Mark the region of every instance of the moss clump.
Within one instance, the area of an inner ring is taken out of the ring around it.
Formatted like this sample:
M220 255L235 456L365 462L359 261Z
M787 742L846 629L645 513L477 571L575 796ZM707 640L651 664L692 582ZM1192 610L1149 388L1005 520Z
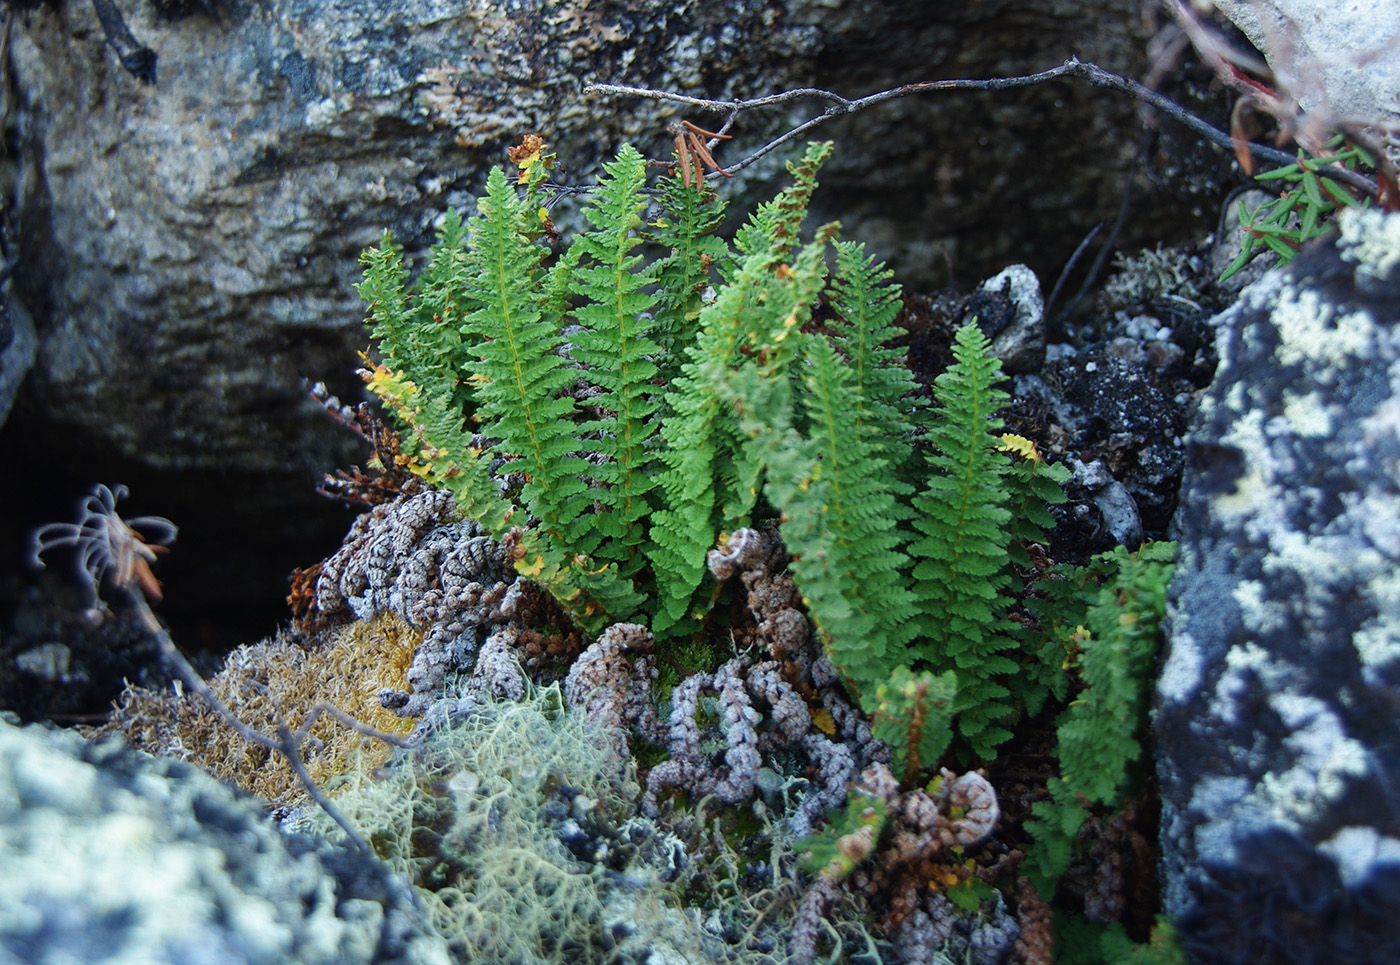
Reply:
M223 670L209 681L214 692L241 720L263 733L275 733L279 719L298 728L318 702L325 702L385 733L406 734L413 724L382 708L377 698L380 689L408 690L406 674L422 636L393 614L383 614L369 621L358 621L337 634L324 649L306 649L283 635L230 652ZM121 731L135 748L189 761L220 779L265 798L277 808L305 803L307 795L285 758L264 747L247 744L200 701L165 690L129 686L118 699L112 720L102 731ZM388 745L364 737L323 716L313 727L304 749L310 774L319 783L333 785L336 775L385 763L390 755Z

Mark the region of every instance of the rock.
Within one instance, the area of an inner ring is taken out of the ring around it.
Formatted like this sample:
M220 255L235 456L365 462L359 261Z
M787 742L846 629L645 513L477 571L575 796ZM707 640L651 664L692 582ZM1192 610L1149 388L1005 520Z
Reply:
M15 86L17 267L11 283L34 314L38 354L6 428L13 439L0 479L43 466L42 491L77 495L97 480L120 482L183 527L179 566L170 560L168 605L240 614L279 610L289 568L322 557L348 522L328 518L311 491L322 472L364 461L360 441L332 423L301 387L305 376L352 402L363 390L353 373L368 339L357 294L360 252L388 226L416 261L447 206L466 206L524 133L541 131L561 157L560 182L584 186L625 140L657 158L669 153L675 106L639 98L591 98L581 92L590 81L639 84L710 97L746 97L818 83L850 96L927 77L983 77L1050 68L1071 52L1126 74L1138 73L1143 30L1136 0L987 0L974 6L796 0L569 2L248 0L190 3L132 1L121 6L134 39L158 54L155 83L143 85L119 65L88 2L44 4L15 16L10 53ZM943 284L952 268L972 279L1019 261L1052 278L1092 224L1113 218L1132 162L1125 150L1084 151L1084 143L1133 144L1141 125L1128 98L1085 85L1057 84L993 93L946 92L891 102L812 133L839 141L813 206L813 222L841 218L847 235L889 261L908 290ZM718 158L742 158L819 102L744 114ZM726 182L738 211L769 195L787 177L776 154ZM566 232L579 202L563 196L552 210ZM1154 241L1166 233L1167 205L1157 205L1150 226ZM271 633L271 614L238 639Z
M26 308L14 298L6 297L0 305L0 428L4 425L20 386L34 362L37 345L37 338L32 320Z
M1216 320L1221 366L1193 425L1178 517L1181 558L1171 595L1168 648L1158 686L1155 725L1163 805L1162 838L1165 902L1196 962L1393 962L1395 923L1400 912L1400 622L1400 244L1400 215L1344 212L1339 239L1306 249L1286 272L1270 273Z
M1316 112L1324 122L1346 117L1364 126L1382 119L1394 119L1400 91L1400 52L1393 40L1400 32L1400 6L1388 3L1337 4L1328 0L1211 0L1267 58L1278 79L1278 87L1296 97L1305 112Z
M0 962L135 961L184 965L301 962L447 963L441 941L427 933L407 888L376 862L322 842L278 832L252 799L241 797L188 764L136 754L112 742L89 744L74 734L35 726L20 729L0 720L0 913Z
M39 357L31 380L32 404L45 420L105 453L161 469L325 469L348 460L350 449L299 387L299 376L328 380L341 395L354 388L355 352L367 343L356 284L359 252L390 226L411 252L421 252L445 206L466 204L507 147L528 131L543 131L568 167L563 180L583 183L625 139L663 156L673 107L649 100L592 101L579 92L590 80L639 83L714 97L749 96L812 83L817 60L848 93L847 61L880 64L861 80L893 84L931 72L968 76L1044 68L1061 57L1008 61L1018 35L1034 37L1033 49L1073 50L1129 70L1137 5L1126 0L1091 2L1094 50L1078 35L1087 0L1055 0L1052 19L999 10L994 48L962 42L983 20L928 15L921 4L846 6L807 0L718 6L651 0L606 9L582 3L483 4L452 0L408 4L275 0L265 4L231 3L224 14L162 21L145 3L126 11L132 34L159 54L158 81L144 87L119 67L87 4L46 5L17 21L13 50L17 82L34 131L37 158L22 184L20 285L30 305L43 305ZM1036 164L1001 159L1015 179L994 191L949 193L966 178L999 185L989 166L999 155L958 144L966 105L943 97L875 114L827 179L836 198L859 188L868 220L899 216L900 232L876 247L900 261L941 207L957 207L960 232L1007 219L987 216L1015 208L1021 192L1044 192L1028 174L1040 170L1057 194L1113 200L1126 163L1114 157L1095 174L1079 137L1042 137L1029 125L1040 101L1056 103L1055 124L1102 132L1108 124L1135 125L1132 103L1085 87L995 98L1008 143L1038 144ZM908 221L911 188L928 183L931 152L979 159L919 204L919 221ZM762 142L789 119L753 113L720 159ZM761 164L740 173L758 196L784 177L778 164ZM1077 183L1071 187L1041 153L1052 140L1073 157ZM897 140L905 157L899 165L873 162L858 146ZM1058 219L1054 229L1064 247L1078 240Z
M1064 344L1052 346L1049 358L1039 375L1019 376L1014 381L1016 396L1042 401L1075 442L1077 455L1100 467L1075 481L1091 492L1105 515L1114 517L1114 523L1104 523L1120 539L1135 532L1156 538L1165 530L1174 509L1183 460L1180 436L1185 425L1190 385L1180 375L1174 355L1146 351L1158 342L1123 338L1111 343L1092 344L1080 349Z
M1038 371L1045 360L1046 332L1045 306L1038 279L1028 266L1019 264L1010 266L986 281L972 294L963 310L965 322L975 320L993 343L993 352L1002 362L1003 370L1009 374Z

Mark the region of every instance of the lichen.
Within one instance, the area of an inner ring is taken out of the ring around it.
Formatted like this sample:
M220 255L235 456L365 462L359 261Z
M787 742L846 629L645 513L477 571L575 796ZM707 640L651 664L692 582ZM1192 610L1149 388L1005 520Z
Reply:
M1337 218L1341 234L1338 246L1342 259L1357 263L1357 281L1384 281L1396 265L1400 263L1400 217L1389 215L1378 209L1359 209L1349 208L1342 211Z

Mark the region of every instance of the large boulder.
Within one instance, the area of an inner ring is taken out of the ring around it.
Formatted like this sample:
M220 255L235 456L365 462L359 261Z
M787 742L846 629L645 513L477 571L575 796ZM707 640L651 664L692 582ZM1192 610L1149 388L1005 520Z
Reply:
M424 913L409 887L374 859L315 839L281 833L251 798L237 794L189 764L137 754L112 741L89 744L74 734L33 725L19 729L0 719L0 948L0 962L133 962L224 965L243 963L448 963L445 947L422 923Z
M590 99L581 92L591 80L638 84L712 97L750 96L820 82L849 94L932 76L982 76L1044 69L1075 53L1132 73L1141 47L1136 3L1128 0L1009 0L946 11L921 3L838 5L808 0L710 5L662 0L599 4L273 0L231 4L223 13L163 21L145 4L127 5L131 31L158 54L155 83L144 86L122 69L87 3L47 5L17 20L11 54L30 138L19 209L23 247L16 289L35 313L41 336L27 413L84 441L86 464L106 454L160 469L324 468L348 457L348 448L299 389L300 375L350 390L364 311L354 291L360 251L390 226L411 252L421 251L445 207L467 203L508 147L530 130L544 133L566 164L561 180L587 184L599 160L630 139L655 156L666 155L676 105L632 98ZM855 217L846 227L917 275L944 271L937 247L998 250L999 264L959 264L965 277L1002 267L1021 246L1042 274L1055 269L1086 227L1114 208L1128 162L1116 152L1085 155L1084 138L1129 138L1138 124L1131 101L1081 85L1055 85L990 95L942 94L890 105L847 123L822 214ZM804 112L795 109L746 115L720 159L738 157ZM785 175L767 162L741 172L752 200ZM1026 205L1056 212L1052 224L1006 215Z
M1275 74L1275 84L1287 96L1292 96L1305 113L1314 113L1323 128L1339 118L1366 123L1395 118L1400 88L1400 51L1393 40L1400 32L1400 7L1392 3L1336 3L1331 0L1211 0L1235 24L1258 50L1264 53Z
M358 254L389 226L416 261L446 207L466 205L524 132L542 132L561 157L560 182L585 186L624 140L659 158L668 155L677 106L650 99L585 96L590 81L645 85L708 97L745 97L818 84L849 96L933 77L985 77L1043 70L1076 55L1130 75L1140 73L1145 36L1137 0L986 0L973 4L743 0L719 5L685 0L319 1L121 2L132 35L157 55L152 85L124 71L89 2L46 4L15 16L9 44L18 181L13 213L20 255L11 288L33 316L35 337L0 348L0 400L16 373L34 364L9 416L0 490L22 515L14 530L56 517L95 480L128 484L143 510L177 519L183 536L167 567L167 607L223 608L210 634L256 612L242 639L270 632L290 568L326 555L349 522L321 515L313 489L321 472L362 460L359 442L307 399L300 379L323 380L344 399L359 393L357 352L366 347ZM845 234L890 261L909 291L984 277L1021 260L1049 284L1091 225L1115 218L1143 130L1136 105L1118 93L1064 82L992 93L944 92L896 100L813 132L840 144L814 205L814 219L843 219ZM1139 203L1201 181L1198 157L1228 158L1189 136L1145 155L1159 187L1137 186ZM811 100L742 116L718 157L735 160L825 104ZM786 177L776 154L725 183L744 213ZM1126 228L1159 238L1192 217L1188 198ZM553 215L567 228L578 199L561 196ZM708 124L721 119L686 107L684 116ZM8 524L0 519L0 554L8 556Z
M1163 805L1162 838L1165 902L1196 962L1393 962L1396 920L1400 920L1400 443L1400 215L1346 212L1339 239L1304 252L1287 271L1270 273L1216 320L1221 365L1191 431L1178 520L1182 556L1171 596L1169 644L1159 684L1155 724Z

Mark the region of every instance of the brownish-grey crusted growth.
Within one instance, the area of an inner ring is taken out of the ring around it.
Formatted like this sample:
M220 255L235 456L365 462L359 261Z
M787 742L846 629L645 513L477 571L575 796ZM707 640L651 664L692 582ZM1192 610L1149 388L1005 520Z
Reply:
M1133 798L1118 812L1104 819L1091 818L1080 832L1081 840L1092 840L1093 844L1082 862L1076 862L1061 880L1066 891L1082 900L1085 917L1090 921L1104 923L1122 920L1128 907L1152 907L1155 903L1154 887L1157 861L1156 849L1141 829L1142 811L1140 798Z
M813 824L829 809L844 806L849 784L864 766L889 760L889 749L874 738L862 714L848 701L837 674L812 633L801 603L801 595L786 568L787 555L777 533L741 527L706 558L711 571L720 581L738 575L747 592L747 605L756 623L752 641L767 650L774 660L755 666L748 676L752 693L770 706L773 730L797 743L807 759L810 778L806 794L788 819L792 832L800 837L811 833ZM814 705L823 713L823 728L812 727Z
M317 606L325 617L349 611L362 620L383 612L395 612L410 626L423 631L423 639L408 673L409 690L382 693L382 702L402 716L420 716L439 694L448 671L469 669L483 633L510 620L519 588L509 563L498 544L483 533L473 521L457 519L452 495L441 490L407 495L375 507L357 519L340 550L324 563L316 588Z
M789 819L795 834L806 834L814 816L845 801L846 787L856 770L857 755L846 744L834 743L813 730L813 719L807 704L783 675L781 662L773 660L756 663L747 655L728 661L713 674L694 674L672 690L672 712L662 740L671 756L650 770L642 810L653 816L659 811L659 796L669 789L681 789L693 800L710 794L723 803L738 804L753 796L766 755L783 750L801 750L820 783L810 783L805 797ZM700 725L704 695L713 694L720 721L715 736ZM717 764L714 737L724 742L722 762Z
M650 741L662 744L661 730L649 698L650 682L656 675L652 653L654 638L646 628L637 624L613 624L575 661L564 683L565 698L571 710L581 715L608 736L620 763L630 760L630 731L634 726Z
M895 938L896 951L905 965L933 965L938 962L968 962L974 965L1003 965L1019 935L1018 927L999 899L981 914L970 914L959 909L942 892L932 891L926 894L920 904L904 921Z
M505 626L497 629L489 636L479 651L467 688L473 694L489 695L497 699L522 700L529 684L517 663L515 643L519 633L516 627Z
M788 946L792 961L797 965L807 965L816 961L819 939L823 929L823 921L844 895L841 884L824 876L818 876L801 901L793 926Z
M955 846L970 848L987 840L994 832L1000 813L994 789L984 776L974 771L959 776L947 768L941 770L937 788L931 793L921 788L903 791L887 765L877 763L861 774L860 789L885 800L892 829L888 846L882 853L882 864L891 867L898 863L910 863L934 856Z
M943 949L960 928L973 961L991 963L1003 961L1017 935L1016 925L998 902L990 920L969 924L956 921L961 913L933 886L945 883L954 863L948 857L983 843L993 834L1001 813L993 787L980 773L970 772L960 776L945 768L933 792L919 788L903 791L887 764L878 762L864 769L856 788L885 802L888 828L872 866L858 868L836 893L861 893L885 910L880 927L894 936L905 962L934 962L934 953ZM804 927L794 930L789 949L798 963L814 961L815 947L805 942L816 933L817 924L807 920L812 914L827 915L835 903L831 898L833 883L820 876L802 903L798 918Z
M737 574L748 591L748 606L758 623L757 632L774 658L780 660L803 649L810 642L811 632L805 613L800 607L801 597L790 575L785 571L786 555L777 533L741 528L733 533L716 549L709 552L707 558L708 567L717 580L724 581Z
M1039 894L1028 878L1021 876L1016 880L1015 893L1017 908L1017 921L1020 932L1014 948L1013 961L1016 965L1054 965L1054 954L1053 910Z

